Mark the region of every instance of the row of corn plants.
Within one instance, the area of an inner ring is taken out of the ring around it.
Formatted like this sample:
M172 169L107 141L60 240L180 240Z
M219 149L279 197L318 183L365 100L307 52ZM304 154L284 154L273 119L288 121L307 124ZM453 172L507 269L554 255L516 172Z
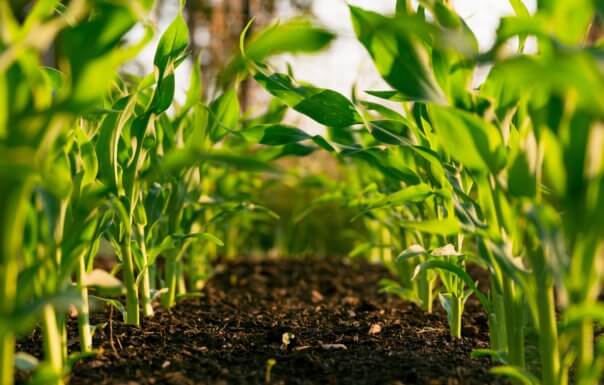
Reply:
M601 90L604 85L603 44L596 32L604 11L601 1L538 0L536 13L530 14L521 1L509 0L516 14L502 19L492 48L480 53L475 36L447 0L396 1L396 14L389 16L350 6L350 13L356 36L372 58L376 68L391 90L353 91L352 98L293 79L293 73L280 73L256 58L243 45L241 55L259 85L294 110L327 127L326 135L312 136L299 129L279 123L247 128L263 145L297 149L299 155L322 148L341 160L350 184L333 190L316 200L310 210L332 201L358 210L358 220L366 221L368 232L350 254L371 256L385 262L400 280L384 280L383 289L411 299L430 311L436 297L446 312L452 337L461 338L462 313L469 296L475 295L488 315L491 349L475 353L488 355L501 364L493 370L520 383L549 385L598 384L604 367L604 342L595 335L595 326L604 320L604 305L597 300L602 288L604 250L604 105ZM483 292L466 271L468 260L486 267L490 273L489 290ZM526 365L526 335L532 329L538 337L540 366ZM488 76L478 85L473 85L476 70L489 67Z
M247 74L245 61L236 56L213 86L214 96L204 101L199 63L189 57L188 46L189 32L182 13L183 3L178 14L159 39L150 74L134 75L121 72L122 64L134 58L153 37L155 28L148 17L153 1L41 0L22 10L17 3L1 2L0 10L0 385L13 384L15 366L33 371L32 384L63 384L71 363L94 352L92 337L96 326L90 324L90 301L105 303L120 310L127 324L138 326L142 318L153 316L156 299L166 308L173 307L177 299L197 294L211 273L211 262L219 253L216 248L226 243L227 255L233 256L254 246L241 243L241 239L251 240L255 225L270 220L276 215L269 209L253 203L257 190L267 178L258 173L279 173L270 161L297 151L255 151L249 137L241 135L242 128L280 122L285 110L283 103L275 101L260 116L244 116L238 103L237 86ZM259 60L286 51L310 52L324 47L334 35L303 20L294 20L268 28L249 44L249 54ZM42 331L43 361L16 350L16 339L37 327ZM186 59L194 61L185 101L175 102L175 69ZM66 326L69 310L77 310L80 352L68 352ZM94 267L101 243L111 244L118 260L111 273ZM137 25L144 31L140 40L128 43L127 33Z

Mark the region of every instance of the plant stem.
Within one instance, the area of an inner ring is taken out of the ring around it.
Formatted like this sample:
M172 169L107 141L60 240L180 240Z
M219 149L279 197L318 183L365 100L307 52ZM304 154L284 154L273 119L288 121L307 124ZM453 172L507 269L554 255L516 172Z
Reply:
M432 285L431 281L428 278L428 272L423 270L418 276L417 283L418 281L418 295L422 303L422 307L427 313L432 313L433 294Z
M81 352L86 353L92 351L92 336L89 319L88 289L85 285L84 278L86 274L85 252L81 252L79 256L77 276L78 287L81 301L81 305L78 314L78 326Z
M124 234L123 255L123 274L126 291L126 319L125 321L127 324L139 326L140 322L140 318L138 298L138 289L136 283L134 272L134 268L132 255L131 234L127 233Z
M149 284L150 290L156 290L157 288L156 284L157 280L157 266L154 264L148 268Z
M150 278L147 253L144 235L144 227L139 225L138 230L139 240L139 244L141 252L144 265L142 272L141 283L141 298L142 302L143 314L146 317L150 317L154 315L154 311L151 303L150 284Z
M48 362L53 372L56 376L56 380L51 383L53 384L59 385L63 384L62 376L63 366L63 356L61 334L57 322L57 318L55 310L53 306L48 304L43 307L43 320L42 324L43 338L43 345L45 358Z
M0 179L0 216L0 265L0 316L10 320L15 307L17 284L19 268L18 259L22 249L23 230L25 221L28 199L31 194L31 183L18 177L6 175ZM14 368L15 338L14 331L3 327L0 333L0 385L12 385L14 381Z
M555 306L554 299L553 284L544 283L543 285L538 285L537 292L538 319L539 325L539 337L540 351L542 370L542 385L558 385L560 370L560 358L558 344L558 335L555 314Z
M162 295L162 305L166 308L170 308L174 306L175 302L177 274L177 260L175 256L172 256L167 259L166 264L166 280L165 280L168 291L166 294Z
M591 385L591 377L589 374L594 358L593 345L594 347L594 329L592 320L583 320L579 326L578 335L578 353L576 365L577 367L577 385Z
M0 267L0 314L9 316L14 305L15 292L17 277L17 265L14 260L8 258ZM14 365L15 343L15 337L12 331L4 328L0 332L0 385L12 385L14 380Z
M505 311L505 319L509 361L511 365L523 368L525 367L524 342L524 311L522 298L518 294L514 282L508 277L503 277L503 295Z
M187 289L186 284L184 272L184 265L182 261L178 261L177 268L177 294L181 295L185 295L187 293Z
M498 291L494 281L495 277L491 276L491 301L493 305L493 313L489 315L489 326L491 349L498 351L507 351L507 331L505 321L505 306L503 296Z
M181 263L182 256L186 250L189 243L185 242L181 247L177 254L172 254L167 258L166 267L166 285L168 292L162 296L162 305L166 308L170 308L174 306L176 302L176 296L179 285L181 270Z
M448 314L449 323L451 336L458 339L461 338L462 315L464 306L462 297L456 297L452 302L451 315Z

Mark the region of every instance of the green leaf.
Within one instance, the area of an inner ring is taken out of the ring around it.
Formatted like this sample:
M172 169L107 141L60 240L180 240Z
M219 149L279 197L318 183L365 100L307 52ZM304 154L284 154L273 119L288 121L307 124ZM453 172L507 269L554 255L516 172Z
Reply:
M599 323L604 323L604 305L600 303L591 303L587 304L573 305L564 311L564 319L563 326L566 330L575 327L585 321L595 321Z
M517 16L524 17L529 17L530 15L528 9L522 0L509 0L509 2Z
M586 34L594 16L594 6L601 2L592 0L575 0L571 2L564 1L544 0L538 1L539 14L545 17L548 25L548 29L554 33L557 39L567 44L579 44L584 41Z
M135 49L124 49L120 47L122 39L137 21L137 17L130 8L121 4L109 2L95 2L90 17L84 21L71 28L66 29L61 35L60 46L62 55L68 60L70 72L70 83L72 91L69 103L78 108L88 107L99 101L107 90L115 76L118 65L142 48L140 44L135 46ZM143 42L147 41L144 37Z
M324 125L334 127L346 127L361 122L360 118L355 108L349 100L342 95L334 91L328 90L323 90L305 99L293 107L297 111L310 117L314 120Z
M193 62L190 77L189 88L187 89L186 98L184 105L183 104L181 115L189 111L192 107L201 101L203 92L203 80L201 70L201 64L200 59L198 56Z
M174 97L175 89L175 77L173 71L169 71L168 75L161 79L158 83L157 88L155 92L151 110L157 114L159 114L165 111L169 108L172 103ZM168 67L171 68L172 64Z
M334 34L320 27L313 25L309 20L301 19L293 19L283 23L278 23L265 29L245 45L245 55L248 60L256 62L261 62L271 56L289 52L293 53L308 52L315 52L320 50L329 44L335 38ZM245 59L240 54L233 58L225 70L220 77L221 84L225 84L244 70L246 66Z
M380 74L390 85L411 100L428 101L439 103L445 103L444 94L438 85L430 68L429 55L426 49L412 33L392 26L400 21L400 17L411 18L411 16L397 15L397 18L388 18L377 13L350 6L350 12L353 24L357 37L371 55ZM414 20L419 24L419 20Z
M210 113L209 117L210 131L210 136L213 142L217 142L230 131L235 131L239 123L240 111L240 106L236 89L232 88L221 95L210 104L209 109Z
M202 232L200 233L192 233L182 236L182 238L178 237L176 238L183 240L189 239L202 240L206 240L214 243L219 246L224 246L224 245L223 241L222 241L214 235L210 233L206 232Z
M496 127L472 114L450 107L430 105L428 109L434 127L439 136L439 142L447 151L450 155L465 166L474 170L489 171L495 174L505 165L505 153L501 134Z
M281 124L271 124L267 125L263 125L252 127L241 132L241 133L247 141L273 146L282 145L299 142L304 140L311 139L311 136L298 128Z
M411 98L406 96L395 90L367 90L366 93L373 96L386 100L404 102L413 100Z
M212 242L219 246L224 246L223 242L211 233L204 232L202 233L180 234L173 234L165 237L160 244L149 249L147 253L148 261L148 265L150 266L154 264L157 257L168 250L179 248L188 240L195 240L202 241L204 240Z
M316 121L327 126L334 127L345 127L362 122L361 118L354 106L346 97L334 91L314 87L306 85L296 85L291 77L285 74L276 73L268 76L258 71L254 77L258 83L264 87L268 92L280 99L295 110L306 115Z
M115 102L112 108L116 112L111 112L106 115L101 124L97 140L95 147L99 163L99 179L105 184L113 189L116 193L122 188L121 183L121 178L118 160L118 150L120 139L125 128L131 120L136 104L136 97L125 97Z
M489 358L496 362L503 364L507 364L506 356L507 352L498 351L490 349L474 349L471 354L471 358Z
M73 189L73 183L69 159L65 153L62 151L54 157L47 159L44 165L43 182L45 189L54 195L57 199L66 199L71 193Z
M9 98L10 92L8 81L8 74L5 70L4 72L0 72L0 140L4 140L8 134L9 128L7 123L9 118L10 110Z
M508 191L512 196L521 197L528 197L530 198L535 197L537 188L536 181L536 177L530 168L528 161L527 154L523 151L519 151L517 154L508 170Z
M369 242L365 242L358 245L348 253L348 257L354 258L355 257L361 256L365 256L370 252L373 247L373 244Z
M350 157L361 159L371 166L383 173L386 176L395 180L402 181L410 185L420 184L420 179L416 172L402 164L395 159L393 159L391 150L387 149L375 148L352 150L347 149L341 152L341 154Z
M277 171L275 167L253 156L240 155L222 151L214 151L210 152L192 149L179 149L169 152L160 162L159 170L155 170L150 174L155 176L158 172L166 174L175 174L195 165L202 161L207 161L232 167L244 170L257 171Z
M126 234L132 234L130 219L128 212L124 204L117 198L113 198L111 201L111 206L116 214L120 224L124 227Z
M422 183L408 187L387 195L374 201L371 201L368 208L372 209L398 206L410 203L421 203L434 193L432 188L428 185L423 183Z
M335 152L336 150L335 149L326 139L319 135L316 135L312 137L312 141L324 150L330 152Z
M23 24L21 33L24 35L31 31L31 28L37 24L43 22L47 18L52 15L60 1L56 0L39 0L34 4L32 8L28 10L27 18Z
M526 370L513 366L498 366L491 369L490 368L490 372L496 375L507 377L515 381L520 384L525 385L539 385L540 381L536 377Z
M98 101L104 94L106 90L115 76L115 72L116 66L111 55L106 55L90 62L78 73L78 78L74 79L74 82L71 99L72 104L79 106L83 106L90 105Z
M257 153L262 159L267 161L274 160L287 156L294 156L303 157L309 155L317 150L317 148L300 144L301 143L289 143L277 148L273 148Z
M462 229L460 223L456 218L452 217L448 217L444 219L433 219L422 221L405 221L401 223L401 226L414 229L421 232L432 234L437 234L445 236L454 235L460 233Z
M87 185L95 181L98 171L98 161L95 150L94 145L89 141L80 144L80 152L82 161L82 165L84 172L83 180L82 181L82 186Z
M370 122L369 125L371 129L371 135L379 141L388 144L400 145L408 142L409 130L407 124L396 120L376 120Z
M604 77L599 68L597 59L593 54L584 50L558 51L546 56L534 56L522 55L498 62L492 69L497 76L499 85L504 88L506 94L525 96L531 95L533 98L542 97L553 94L565 97L570 93L576 94L576 102L577 108L582 107L598 114L604 112L604 96L600 91L604 86Z
M459 308L458 303L459 299L451 293L438 293L439 302L445 311L447 315L448 324L450 329L450 332L454 337L458 337L454 335L455 329L458 324L457 316L456 312L460 312L463 310Z
M91 295L90 298L93 299L103 302L113 307L117 310L125 317L126 313L126 309L123 304L119 301L114 299L99 297Z
M169 64L173 62L174 68L183 57L189 44L189 33L187 25L180 11L168 28L164 32L161 37L156 50L154 58L154 64L159 70L161 80Z
M65 83L65 77L63 73L56 69L51 67L43 67L43 71L50 81L52 88L55 93L59 93L62 89Z
M445 27L449 29L456 29L460 28L463 24L462 19L448 6L441 2L436 2L433 7L433 11L439 23Z

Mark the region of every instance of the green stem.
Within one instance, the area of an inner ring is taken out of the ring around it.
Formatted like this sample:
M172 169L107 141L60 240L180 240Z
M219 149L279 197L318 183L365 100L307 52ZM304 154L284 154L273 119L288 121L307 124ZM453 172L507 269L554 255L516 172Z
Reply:
M16 303L16 295L19 267L18 262L22 247L23 230L25 222L28 200L31 193L31 185L28 181L9 175L3 175L0 181L0 216L0 264L0 318L11 319ZM14 370L15 338L14 331L3 327L0 333L0 385L12 385L14 381Z
M183 268L184 266L182 261L178 261L177 268L177 294L182 295L186 294L187 292L186 281L185 282L184 270Z
M174 256L167 258L166 265L166 286L168 290L166 294L162 295L162 305L166 308L170 308L174 306L175 302L177 274L177 258Z
M157 280L157 266L154 264L148 268L149 284L150 290L156 290L157 288L156 284Z
M503 281L505 316L506 330L508 350L508 356L510 364L521 368L525 368L524 339L524 306L522 297L518 295L514 282L509 277L504 277Z
M151 303L150 284L150 276L149 271L148 260L144 235L144 230L143 226L139 226L139 245L141 250L142 258L144 265L143 271L140 273L142 274L141 281L141 298L142 302L143 314L146 317L151 317L155 314Z
M85 252L79 254L77 277L78 287L81 301L81 305L78 314L78 326L80 341L81 352L86 353L92 351L92 335L90 326L89 315L88 290L84 283L84 278L86 274Z
M464 305L463 302L463 298L459 297L451 302L452 308L451 306L451 311L448 315L449 324L451 336L458 339L461 338L462 321L462 317Z
M43 309L43 319L42 323L43 341L43 345L45 358L54 374L56 376L51 383L47 384L62 385L63 383L63 353L61 337L61 333L58 326L56 313L54 307L48 303Z
M540 353L542 369L542 385L558 385L560 376L560 358L558 344L558 334L555 313L555 307L553 285L550 283L545 283L538 285L537 292L538 319L539 325L539 335Z
M493 350L500 351L507 351L507 332L505 320L505 306L503 296L498 291L495 282L496 277L492 276L491 279L491 297L493 313L489 314L489 327L491 347Z
M7 316L11 314L14 302L17 277L17 265L14 260L10 259L5 261L3 266L0 264L0 314ZM8 329L2 328L0 335L0 385L12 385L14 380L14 365L15 343L15 337L12 331Z
M66 216L70 197L60 200L58 217L55 226L54 236L55 260L57 266L62 266L63 253L62 246L64 235ZM67 343L66 314L61 313L57 315L57 328L60 339L60 347L63 360L66 360L68 356Z
M162 305L166 308L170 308L174 306L176 302L176 295L179 288L181 269L181 263L182 257L187 248L189 243L186 241L176 255L172 255L168 257L166 265L166 284L168 291L166 294L162 296Z
M126 289L126 318L125 323L138 326L140 323L140 318L138 296L138 290L135 279L133 259L132 254L132 244L131 234L128 233L124 234L123 255L123 276Z
M594 360L594 330L593 321L589 320L583 320L579 326L578 335L578 353L576 365L577 367L577 385L590 385L592 378L590 374L592 365Z
M417 278L418 290L418 295L422 303L422 307L427 313L432 313L433 296L433 292L432 283L428 278L428 271L424 271L419 274Z

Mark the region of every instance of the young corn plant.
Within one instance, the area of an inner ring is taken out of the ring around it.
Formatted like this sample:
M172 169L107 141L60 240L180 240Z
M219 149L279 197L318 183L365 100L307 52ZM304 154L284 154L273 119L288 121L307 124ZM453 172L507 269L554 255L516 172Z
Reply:
M427 260L416 267L414 277L423 271L431 269L438 270L440 281L443 285L438 294L441 305L446 312L450 330L451 336L455 338L461 338L462 326L462 317L465 304L471 295L475 294L487 312L487 315L491 313L491 304L486 296L465 270L465 256L458 251L461 247L456 248L453 244L448 244L444 246L434 249L429 252L425 250L418 245L414 249L414 253L427 255Z

